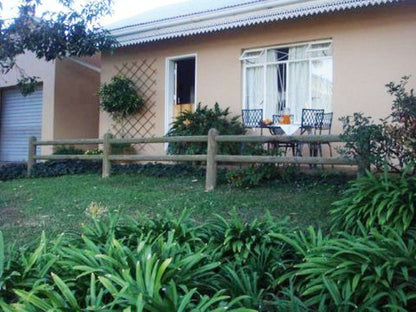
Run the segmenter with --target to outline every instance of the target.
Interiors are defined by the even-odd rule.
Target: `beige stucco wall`
[[[391,99],[387,94],[384,85],[390,81],[397,81],[405,74],[416,74],[416,6],[412,0],[407,3],[393,6],[370,8],[317,16],[228,31],[179,39],[161,41],[144,45],[117,49],[114,54],[104,54],[102,60],[102,81],[108,81],[117,73],[115,66],[140,60],[156,58],[155,68],[157,72],[156,99],[156,108],[157,120],[154,135],[164,135],[165,93],[165,76],[166,58],[186,54],[197,53],[197,101],[210,106],[217,102],[224,107],[230,106],[233,114],[240,115],[242,106],[242,67],[239,57],[243,49],[331,38],[333,42],[333,59],[334,83],[333,92],[334,130],[338,133],[341,127],[338,117],[361,111],[377,118],[386,116],[390,110]],[[105,113],[100,114],[100,136],[110,129],[111,121]],[[415,86],[415,76],[411,83]]]
[[[99,102],[97,94],[100,82],[100,73],[90,68],[88,68],[68,59],[57,61],[56,66],[55,94],[54,139],[70,138],[98,138],[98,118],[99,114],[98,109]]]
[[[42,139],[53,139],[53,131],[54,101],[55,83],[54,85],[55,73],[55,62],[46,62],[45,60],[39,59],[32,53],[26,53],[23,55],[18,56],[16,62],[20,69],[24,70],[24,73],[29,76],[37,76],[42,84],[43,93],[42,120]],[[21,75],[19,69],[15,68],[3,76],[2,73],[0,80],[0,88],[16,86]]]
[[[54,115],[55,79],[55,61],[47,62],[43,59],[39,59],[32,53],[29,52],[17,57],[16,63],[25,75],[39,77],[38,79],[42,84],[42,102],[42,126],[41,135],[43,140],[53,139],[54,121]],[[0,80],[0,88],[12,87],[16,86],[21,75],[20,70],[16,67],[6,74],[2,74]],[[48,146],[43,146],[41,150],[42,155],[52,152],[52,148]]]

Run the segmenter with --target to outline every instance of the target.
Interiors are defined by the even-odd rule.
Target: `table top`
[[[270,130],[272,134],[277,135],[292,135],[299,129],[301,125],[299,124],[274,124],[266,126],[270,129]]]

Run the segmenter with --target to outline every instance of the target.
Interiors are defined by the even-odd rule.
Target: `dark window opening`
[[[177,68],[177,100],[177,104],[193,104],[195,100],[195,58],[180,60],[176,62]]]

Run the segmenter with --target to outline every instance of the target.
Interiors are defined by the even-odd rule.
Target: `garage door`
[[[0,121],[0,161],[22,161],[27,160],[28,146],[28,138],[31,136],[41,137],[42,111],[42,90],[38,89],[33,93],[25,97],[16,89],[6,89],[1,92]]]

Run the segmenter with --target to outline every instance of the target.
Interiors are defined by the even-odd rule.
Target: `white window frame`
[[[246,98],[247,85],[246,78],[247,68],[259,67],[263,67],[263,77],[264,85],[263,87],[264,91],[262,104],[263,114],[263,118],[269,118],[272,116],[265,116],[266,107],[267,91],[266,83],[267,79],[267,67],[271,65],[288,64],[292,62],[308,61],[310,69],[313,61],[318,60],[333,59],[333,54],[330,56],[314,57],[310,57],[303,59],[289,60],[270,62],[267,59],[267,54],[269,50],[274,50],[284,48],[291,48],[291,47],[308,45],[307,50],[308,53],[328,50],[333,48],[332,39],[322,39],[324,40],[319,40],[290,44],[286,44],[253,49],[248,49],[243,51],[240,58],[243,64],[243,70],[242,107],[244,109],[248,109],[247,104],[247,96]],[[255,59],[260,57],[266,53],[266,57],[264,62],[256,64],[247,64],[246,60]],[[312,94],[311,81],[312,83],[311,72],[309,69],[309,89],[308,106],[311,107]],[[328,47],[315,49],[311,46],[319,44],[325,44],[329,43]],[[261,52],[257,57],[245,57],[246,54],[253,52]],[[286,69],[286,89],[288,90],[289,81],[288,76],[289,71]],[[286,92],[285,96],[286,106],[288,103],[288,92]]]
[[[171,94],[172,96],[171,76],[171,72],[172,68],[171,67],[174,62],[179,61],[184,59],[195,58],[195,84],[194,89],[195,87],[194,94],[194,106],[195,108],[198,102],[197,96],[198,84],[197,80],[198,74],[198,56],[196,52],[194,53],[186,54],[167,57],[165,61],[165,111],[164,130],[165,136],[169,131],[172,120],[173,112],[173,108]],[[165,149],[167,148],[167,144],[165,144]]]

